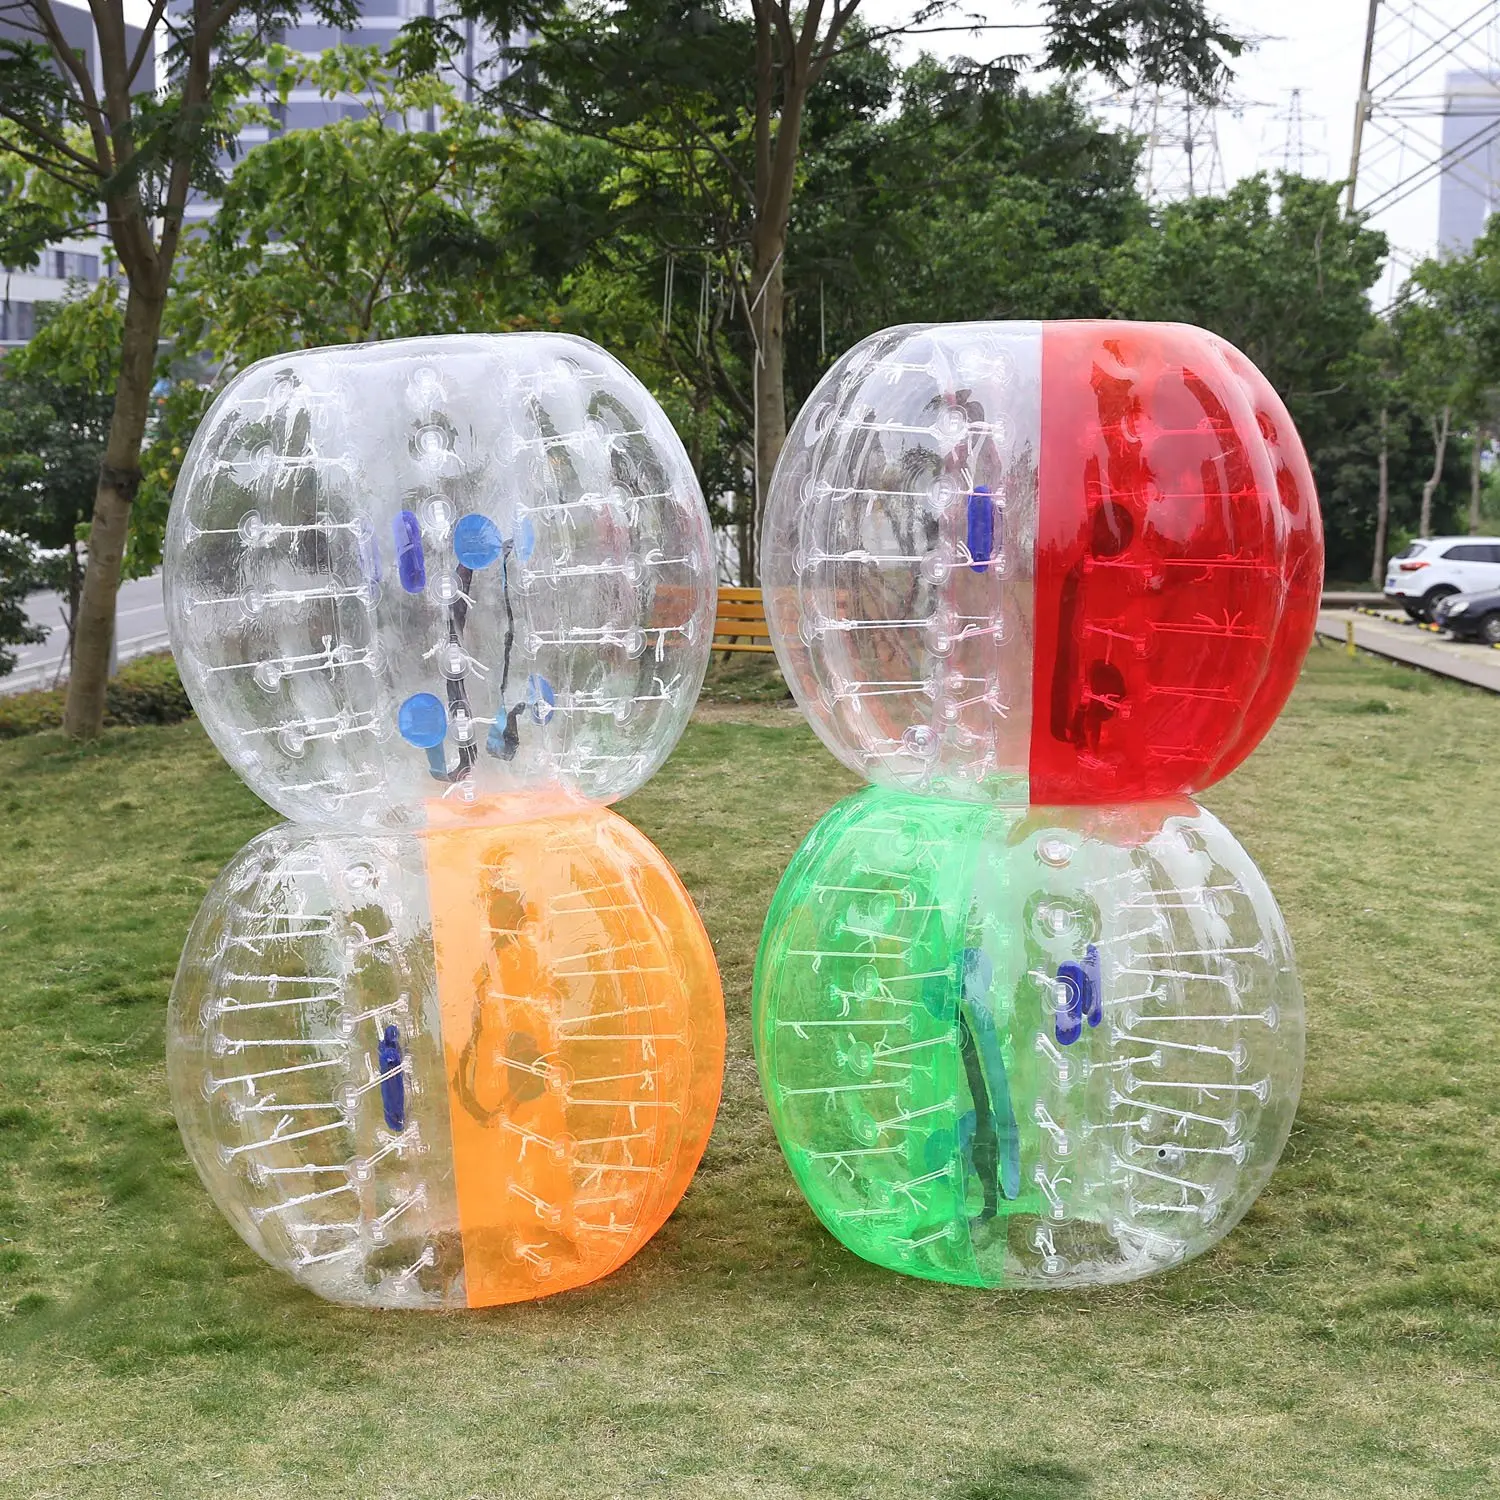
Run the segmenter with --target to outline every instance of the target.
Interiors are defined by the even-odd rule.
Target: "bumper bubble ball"
[[[200,720],[254,791],[293,819],[247,844],[209,892],[188,939],[169,1006],[167,1073],[188,1152],[216,1204],[256,1253],[323,1298],[368,1307],[477,1307],[528,1300],[599,1279],[631,1257],[672,1213],[696,1169],[717,1109],[724,1054],[723,1000],[712,950],[692,902],[661,853],[606,805],[644,783],[673,748],[698,694],[712,638],[714,571],[707,511],[681,444],[646,389],[602,350],[574,337],[517,335],[416,340],[292,354],[253,365],[229,385],[204,420],[185,461],[169,524],[165,566],[173,647]]]
[[[825,1227],[860,1256],[908,1274],[974,1286],[1063,1287],[1125,1282],[1183,1262],[1227,1234],[1265,1185],[1290,1131],[1303,1071],[1304,1003],[1290,943],[1274,898],[1248,855],[1219,822],[1189,799],[1251,753],[1288,697],[1310,642],[1322,580],[1322,530],[1307,460],[1285,408],[1256,368],[1215,335],[1180,325],[994,323],[888,329],[836,362],[795,422],[769,492],[761,552],[772,641],[798,702],[829,749],[873,785],[828,812],[794,857],[769,912],[756,967],[753,1013],[758,1067],[777,1133],[796,1180]]]

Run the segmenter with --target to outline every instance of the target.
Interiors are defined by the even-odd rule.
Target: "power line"
[[[1461,165],[1481,149],[1500,137],[1500,117],[1492,117],[1490,121],[1457,145],[1445,152],[1434,161],[1424,163],[1406,178],[1392,186],[1376,198],[1365,203],[1362,207],[1364,213],[1375,213],[1394,207],[1437,176],[1443,175],[1457,165]]]
[[[1436,63],[1470,40],[1492,21],[1495,7],[1491,0],[1487,1],[1457,24],[1448,25],[1432,17],[1443,30],[1437,38],[1429,38],[1429,45],[1405,61],[1390,73],[1369,85],[1373,93],[1390,93],[1395,91],[1394,79],[1400,74],[1407,73],[1430,57]],[[1421,12],[1431,16],[1420,3],[1412,3],[1404,7],[1387,5],[1387,11],[1405,11],[1404,19],[1423,36],[1427,34],[1416,27],[1416,14]],[[1371,6],[1371,23],[1376,22],[1379,3]]]

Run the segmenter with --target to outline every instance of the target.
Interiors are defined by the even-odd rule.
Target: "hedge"
[[[175,662],[169,652],[139,657],[123,665],[106,688],[105,726],[120,726],[175,723],[192,716],[192,708],[181,682]],[[66,689],[61,688],[0,696],[0,738],[11,738],[57,728],[62,724]]]

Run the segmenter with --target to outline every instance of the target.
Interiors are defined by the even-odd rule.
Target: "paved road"
[[[1500,693],[1500,650],[1482,645],[1455,641],[1447,636],[1419,628],[1400,611],[1388,611],[1375,615],[1343,609],[1326,609],[1319,614],[1317,628],[1320,635],[1344,641],[1349,623],[1353,621],[1356,646],[1386,657],[1495,692]]]
[[[18,664],[11,674],[0,678],[0,695],[52,685],[67,650],[60,595],[41,591],[28,597],[26,608],[30,620],[51,629],[44,643],[17,648]],[[166,647],[167,637],[161,575],[157,574],[148,578],[128,581],[121,585],[117,605],[117,656],[120,661]]]

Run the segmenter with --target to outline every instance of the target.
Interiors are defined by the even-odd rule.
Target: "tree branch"
[[[77,151],[62,137],[28,116],[23,117],[0,102],[0,118],[8,119],[22,128],[27,134],[40,140],[90,173],[96,180],[84,187],[92,192],[107,175],[98,162]],[[0,139],[0,146],[25,157],[50,176],[71,186],[80,186],[72,179],[65,179],[49,160],[39,155],[29,156],[8,139]]]
[[[809,57],[807,84],[809,89],[819,81],[837,51],[837,43],[859,7],[860,0],[846,0],[843,5],[836,4],[823,40],[816,52]],[[949,8],[945,0],[935,0],[935,4],[923,8],[918,17],[922,18]]]
[[[794,52],[797,42],[796,34],[794,30],[791,6],[782,0],[762,0],[769,8],[776,32],[788,56]],[[821,0],[816,1],[821,5]]]
[[[104,127],[104,115],[88,70],[69,44],[58,22],[49,0],[28,0],[34,13],[45,31],[53,53],[59,65],[74,80],[75,95],[85,115],[99,161],[107,175],[114,170],[115,164],[110,148],[110,138]]]
[[[130,61],[126,77],[127,85],[133,84],[153,46],[156,31],[166,10],[168,0],[154,0],[150,14],[141,31],[141,36],[134,54]]]
[[[191,0],[194,21],[187,69],[183,79],[180,110],[183,116],[207,107],[212,77],[212,60],[214,40],[237,8],[236,0],[226,0],[211,11],[206,0]],[[180,240],[183,216],[191,181],[191,153],[178,152],[173,162],[162,207],[162,228],[159,246],[154,252],[155,264],[168,276]]]
[[[747,427],[754,427],[754,411],[752,403],[745,398],[725,367],[716,334],[715,324],[711,321],[706,342],[714,369],[718,376],[721,390]]]

